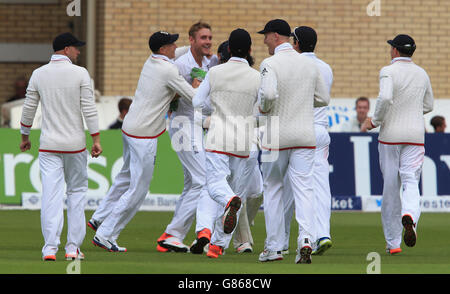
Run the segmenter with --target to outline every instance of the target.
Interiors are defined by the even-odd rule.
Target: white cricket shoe
[[[104,239],[101,237],[97,235],[95,235],[92,241],[92,242],[94,245],[104,249],[111,252],[119,252],[119,250],[117,246],[112,242],[109,240]]]
[[[181,240],[173,236],[172,236],[168,238],[160,241],[158,241],[158,243],[161,247],[177,252],[181,252],[185,253],[189,251],[189,247],[187,245],[183,244]]]
[[[246,242],[241,244],[236,248],[236,252],[239,253],[252,253],[253,251],[251,244],[248,242]]]
[[[67,252],[65,256],[66,260],[70,261],[73,260],[84,260],[85,256],[78,248],[77,251],[77,252],[68,253]]]
[[[264,262],[272,261],[283,260],[283,256],[281,253],[281,251],[270,251],[265,249],[259,256],[259,261]]]

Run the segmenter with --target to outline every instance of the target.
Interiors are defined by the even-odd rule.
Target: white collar
[[[189,61],[191,65],[191,66],[196,67],[198,68],[199,66],[194,57],[193,58],[192,50],[192,46],[188,51],[188,55]],[[203,69],[208,68],[210,61],[206,56],[203,56],[202,60],[202,64],[201,68]]]
[[[169,59],[167,56],[159,54],[152,54],[151,57],[157,59],[162,59],[169,62],[173,64],[174,63],[173,60]]]
[[[391,64],[392,64],[397,61],[401,61],[412,62],[412,59],[409,57],[399,57],[395,58],[391,60]]]
[[[231,57],[229,60],[229,61],[240,62],[247,63],[245,64],[249,65],[248,61],[246,59],[237,57]]]
[[[276,47],[274,51],[274,54],[276,54],[280,51],[291,50],[293,50],[293,48],[291,44],[287,42],[283,43]]]
[[[51,57],[51,61],[69,61],[71,64],[72,62],[69,57],[68,57],[65,55],[57,54],[53,54]]]
[[[301,55],[304,55],[310,57],[317,58],[314,52],[302,52]]]

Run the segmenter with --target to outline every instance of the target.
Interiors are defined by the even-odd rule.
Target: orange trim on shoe
[[[56,256],[54,255],[47,255],[43,257],[43,260],[46,261],[56,261]]]
[[[204,237],[208,239],[209,241],[211,238],[211,231],[208,229],[206,228],[202,230],[197,234],[197,239],[203,238]]]
[[[158,252],[169,252],[169,249],[163,247],[158,244],[156,248]]]
[[[396,254],[402,252],[402,249],[400,248],[396,248],[394,249],[390,249],[389,252],[391,254]]]
[[[220,246],[210,244],[208,253],[206,255],[211,258],[217,258],[220,256],[218,255],[223,255],[223,248]]]
[[[165,232],[157,239],[157,242],[159,242],[167,239],[174,236],[171,236],[173,235],[168,234]]]

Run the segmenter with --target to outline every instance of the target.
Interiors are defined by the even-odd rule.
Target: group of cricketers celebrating
[[[289,253],[290,224],[294,214],[299,228],[295,262],[301,264],[311,264],[311,255],[321,255],[332,246],[330,231],[331,202],[328,156],[330,141],[327,110],[333,79],[332,68],[314,54],[318,36],[312,27],[302,26],[293,29],[283,19],[273,19],[261,31],[270,56],[261,62],[259,72],[253,68],[251,34],[240,28],[233,30],[219,48],[217,55],[211,53],[212,29],[207,23],[199,22],[189,28],[190,46],[176,48],[179,35],[161,31],[153,33],[148,40],[151,54],[143,66],[132,103],[122,125],[123,164],[110,189],[87,224],[95,233],[92,244],[112,252],[127,252],[117,242],[121,232],[138,211],[148,192],[155,166],[158,139],[167,129],[184,171],[184,187],[171,221],[156,241],[156,249],[164,255],[168,252],[205,253],[210,258],[220,258],[231,242],[238,253],[254,252],[250,227],[262,202],[264,210],[266,234],[264,249],[258,257],[261,262],[281,260]],[[28,137],[38,104],[42,102],[42,125],[39,158],[43,189],[42,198],[41,223],[45,244],[41,252],[44,260],[56,260],[63,220],[63,195],[67,194],[68,235],[65,250],[67,260],[86,258],[80,249],[85,236],[84,198],[87,191],[87,155],[83,123],[84,118],[94,143],[91,152],[92,157],[98,157],[102,151],[93,91],[88,72],[75,64],[79,53],[78,47],[86,44],[67,33],[55,37],[52,61],[33,72],[28,88],[21,121],[21,151],[30,150],[31,144]],[[416,48],[414,40],[408,35],[399,35],[390,41],[392,63],[380,70],[380,91],[374,115],[364,122],[367,129],[380,126],[379,145],[380,165],[384,181],[382,213],[382,222],[388,255],[401,252],[401,239],[408,246],[414,246],[417,238],[416,228],[420,215],[418,182],[424,158],[424,114],[433,110],[433,96],[429,78],[425,71],[413,63],[411,58]],[[194,220],[196,237],[189,247],[183,243]]]

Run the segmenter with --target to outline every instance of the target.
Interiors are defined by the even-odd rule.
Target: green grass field
[[[119,240],[119,244],[128,248],[128,253],[110,253],[91,244],[94,233],[88,228],[82,250],[87,258],[81,262],[81,274],[88,274],[263,274],[365,274],[370,261],[365,260],[370,252],[378,252],[381,257],[381,274],[432,273],[450,273],[450,215],[424,213],[421,217],[418,230],[419,237],[415,248],[409,248],[402,245],[403,252],[395,256],[389,256],[384,251],[385,244],[382,232],[380,213],[333,213],[331,231],[333,239],[333,247],[322,256],[314,256],[310,265],[295,264],[296,235],[297,225],[292,226],[290,254],[282,261],[267,263],[259,263],[258,256],[263,249],[265,235],[264,216],[259,212],[252,229],[255,243],[254,253],[241,255],[234,252],[231,248],[227,250],[226,254],[218,259],[210,259],[203,254],[202,256],[182,253],[160,253],[156,251],[156,241],[172,217],[173,212],[139,212],[124,230]],[[65,274],[67,266],[70,262],[64,260],[64,247],[66,239],[66,225],[61,238],[62,243],[55,262],[42,262],[41,257],[41,248],[43,244],[43,238],[41,234],[39,211],[14,211],[0,211],[0,274]],[[192,229],[185,241],[188,246],[194,240]],[[87,210],[86,219],[93,213]]]

